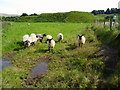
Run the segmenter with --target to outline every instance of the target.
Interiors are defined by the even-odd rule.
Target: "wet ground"
[[[30,73],[30,74],[32,78],[37,77],[42,74],[42,75],[46,73],[48,70],[48,64],[44,62],[41,62],[41,63],[32,68],[32,69]]]
[[[5,68],[8,67],[10,67],[14,65],[10,62],[12,61],[8,61],[1,59],[0,60],[0,71]]]

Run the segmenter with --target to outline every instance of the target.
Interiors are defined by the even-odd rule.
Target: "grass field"
[[[9,68],[5,68],[2,72],[3,78],[2,84],[3,88],[24,88],[22,87],[29,88],[76,88],[74,87],[80,88],[84,88],[89,87],[87,88],[106,87],[118,87],[118,80],[119,82],[118,74],[118,70],[116,70],[119,66],[120,62],[118,62],[119,57],[114,59],[117,60],[117,64],[111,66],[115,67],[114,68],[114,72],[113,72],[109,74],[103,72],[107,69],[106,68],[105,60],[108,60],[104,54],[105,48],[100,49],[102,45],[108,45],[115,37],[119,32],[118,30],[109,31],[108,27],[104,28],[100,25],[92,25],[89,23],[31,23],[29,27],[26,23],[14,23],[10,26],[5,27],[2,31],[2,45],[4,58],[7,55],[14,65],[14,66]],[[49,53],[48,50],[47,45],[45,42],[41,43],[38,42],[35,46],[32,46],[28,48],[23,49],[21,45],[22,37],[23,35],[28,34],[34,33],[36,34],[40,33],[44,33],[52,35],[54,40],[57,41],[57,34],[61,32],[64,36],[64,40],[60,43],[56,43],[55,50],[54,48],[54,53]],[[48,72],[38,78],[32,79],[29,77],[29,73],[32,68],[40,62],[44,62],[48,63]],[[79,48],[76,41],[77,41],[77,35],[80,34],[84,34],[87,40],[85,45],[81,48]],[[113,49],[109,49],[107,53],[108,54]],[[113,54],[115,53],[116,55],[116,52],[112,52]],[[107,56],[110,57],[110,55]]]
[[[56,35],[57,37],[57,34],[61,32],[62,33],[63,33],[65,37],[65,41],[69,38],[75,37],[79,32],[81,35],[81,31],[83,27],[87,25],[88,24],[81,24],[75,23],[77,24],[73,23],[75,24],[69,23],[31,23],[30,27],[29,25],[28,27],[27,23],[13,23],[13,26],[11,26],[5,30],[3,30],[3,54],[6,52],[11,51],[16,48],[19,48],[19,44],[17,44],[17,42],[21,42],[22,40],[22,36],[26,34],[30,34],[29,35],[32,33],[36,33],[34,34],[44,33],[52,35],[54,40],[57,40]]]

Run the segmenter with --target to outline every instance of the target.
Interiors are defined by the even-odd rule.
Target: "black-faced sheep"
[[[83,44],[85,44],[86,38],[82,35],[78,35],[78,42],[79,48],[81,46],[82,48]]]
[[[47,35],[46,38],[47,39],[52,39],[52,36],[51,35]]]
[[[35,45],[38,40],[38,37],[37,39],[36,34],[32,33],[29,38],[30,42],[30,43]]]
[[[57,36],[58,41],[59,43],[62,39],[63,41],[63,34],[61,33],[60,32]]]
[[[45,34],[36,34],[36,36],[38,39],[39,42],[40,40],[41,44],[44,37],[45,36],[47,35]]]
[[[55,41],[51,39],[47,39],[48,48],[49,52],[52,50],[52,53],[55,46]]]
[[[23,44],[26,48],[26,46],[30,46],[29,35],[27,34],[23,36]]]

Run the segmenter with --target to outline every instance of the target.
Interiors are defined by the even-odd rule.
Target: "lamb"
[[[63,41],[63,35],[64,34],[60,33],[57,35],[58,41],[59,43],[62,39]]]
[[[82,48],[83,44],[85,44],[86,38],[82,35],[78,35],[78,40],[79,48],[81,46]]]
[[[45,36],[47,35],[45,34],[36,34],[36,36],[38,39],[39,42],[40,40],[41,44],[44,37]]]
[[[52,49],[52,53],[55,46],[55,41],[52,39],[47,39],[48,49],[49,53]]]

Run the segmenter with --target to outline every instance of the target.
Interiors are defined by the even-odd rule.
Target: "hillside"
[[[19,16],[21,15],[15,14],[10,14],[0,13],[0,16],[5,17],[12,17],[10,16],[14,17]]]
[[[92,22],[97,18],[90,13],[86,12],[72,11],[71,12],[59,13],[44,13],[38,16],[37,19],[38,23],[39,21],[42,22],[65,22],[80,23],[88,23]]]
[[[66,12],[62,13],[64,12],[56,13],[43,13],[37,16],[28,16],[14,17],[15,18],[11,17],[12,18],[8,17],[1,19],[4,21],[9,21],[24,22],[65,22],[80,23],[91,23],[95,21],[96,17],[90,13],[86,12],[72,11],[70,12]]]

